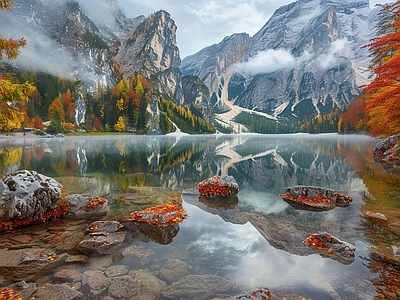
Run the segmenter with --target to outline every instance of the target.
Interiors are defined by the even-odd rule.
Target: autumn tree
[[[370,44],[366,46],[373,57],[371,67],[377,75],[369,85],[365,87],[365,91],[371,95],[366,102],[366,112],[369,119],[368,124],[370,128],[370,133],[374,135],[389,135],[400,132],[400,41],[400,1],[396,1],[395,3],[381,6],[385,14],[383,14],[388,21],[382,23],[384,28],[380,31],[384,34],[372,39]]]
[[[24,120],[24,115],[15,105],[16,102],[23,101],[28,101],[28,97],[36,90],[30,83],[26,82],[22,84],[13,83],[8,79],[0,76],[0,113],[1,117],[0,124],[0,130],[5,131],[10,131],[14,129],[21,128],[21,125]],[[26,40],[22,38],[18,40],[11,39],[7,39],[0,34],[0,61],[5,57],[8,59],[15,59],[19,54],[19,48],[26,46]],[[6,10],[11,11],[12,0],[0,0],[0,10]]]

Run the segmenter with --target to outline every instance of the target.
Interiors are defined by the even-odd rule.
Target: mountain
[[[360,85],[367,83],[370,75],[367,71],[368,61],[368,51],[362,48],[375,33],[376,10],[371,11],[368,0],[299,0],[288,5],[280,7],[260,30],[252,38],[245,34],[235,34],[222,40],[219,44],[213,45],[183,59],[181,68],[183,75],[197,74],[210,89],[212,103],[217,114],[216,119],[223,123],[232,125],[235,116],[244,111],[254,114],[258,114],[271,119],[308,120],[318,115],[326,114],[336,107],[344,107],[360,94]]]

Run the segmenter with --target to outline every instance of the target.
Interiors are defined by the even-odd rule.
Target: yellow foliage
[[[118,119],[117,123],[114,126],[114,130],[118,132],[122,132],[126,130],[126,127],[122,116],[121,115]]]

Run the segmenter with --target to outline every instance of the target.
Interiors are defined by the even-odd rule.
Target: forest
[[[217,131],[230,132],[217,124],[210,124],[202,118],[201,111],[194,103],[187,107],[179,106],[170,99],[166,99],[156,91],[149,79],[140,74],[135,74],[130,78],[126,78],[121,75],[117,84],[111,87],[98,84],[96,89],[90,93],[85,91],[90,89],[83,82],[55,76],[41,72],[22,70],[4,62],[0,68],[0,131],[7,132],[31,128],[42,134],[44,129],[49,133],[63,133],[75,131],[96,132],[126,132],[140,134],[160,133],[164,134],[172,132],[178,128],[186,133],[213,133]],[[336,108],[327,114],[318,116],[310,120],[293,118],[289,119],[270,120],[253,114],[241,113],[233,120],[246,126],[251,132],[264,133],[289,133],[300,132],[315,133],[328,132],[351,133],[367,133],[377,136],[387,136],[400,132],[400,70],[400,48],[398,47],[400,38],[400,1],[391,4],[381,5],[377,34],[365,47],[369,50],[371,59],[369,68],[376,74],[370,84],[361,87],[362,93],[345,108]],[[0,35],[0,63],[4,58],[15,59],[26,44],[26,39],[6,39]],[[79,102],[85,106],[84,115],[77,114]],[[3,3],[0,9],[9,9],[8,1]],[[160,113],[154,116],[151,112],[156,106]]]

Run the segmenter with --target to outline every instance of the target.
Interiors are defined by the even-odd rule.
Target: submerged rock
[[[313,248],[317,250],[320,255],[324,257],[328,257],[333,259],[344,264],[348,264],[352,263],[355,259],[355,254],[356,248],[352,245],[346,242],[342,241],[337,238],[326,232],[320,232],[310,235],[307,239],[303,240],[306,245]]]
[[[0,222],[15,221],[15,224],[22,220],[26,222],[19,222],[23,225],[30,224],[41,219],[46,212],[56,209],[60,202],[61,196],[62,185],[52,178],[45,176],[34,171],[22,170],[20,171],[6,175],[0,182]]]
[[[280,197],[284,199],[289,204],[296,208],[310,210],[328,210],[332,209],[337,206],[344,207],[349,206],[352,199],[351,197],[337,192],[331,189],[319,187],[309,186],[296,186],[292,187],[286,187],[286,194],[281,194]]]
[[[223,278],[215,275],[205,274],[207,275],[188,275],[184,277],[175,283],[167,287],[162,294],[164,299],[191,299],[202,300],[211,299],[217,295],[226,293],[231,294],[233,290],[233,286],[230,282]]]
[[[202,181],[198,184],[198,189],[201,196],[208,197],[212,196],[225,197],[232,195],[236,195],[238,193],[239,189],[238,185],[235,179],[231,176],[225,174],[220,176],[215,175]]]
[[[34,281],[39,278],[45,273],[53,267],[63,262],[67,256],[67,254],[59,255],[48,253],[44,249],[32,248],[33,249],[9,250],[0,250],[0,274],[6,279],[12,282],[23,281]]]

